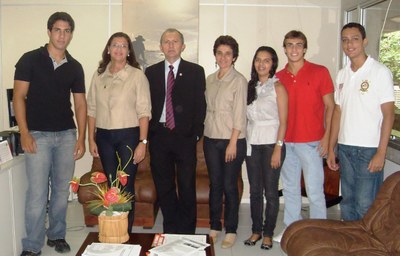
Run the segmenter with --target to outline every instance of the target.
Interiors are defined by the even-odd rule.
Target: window
[[[347,23],[352,22],[359,22],[358,11],[358,9],[356,8],[352,9],[351,9],[346,12],[346,17]]]
[[[383,63],[392,71],[394,83],[395,97],[395,120],[392,128],[391,139],[389,142],[389,146],[386,157],[389,160],[400,165],[400,76],[400,16],[400,1],[396,0],[363,0],[355,7],[351,8],[346,11],[345,22],[358,22],[364,25],[367,34],[368,44],[366,51],[369,55]],[[348,60],[344,58],[343,60],[345,64]]]
[[[396,101],[395,102],[395,120],[392,132],[392,137],[393,141],[397,141],[400,147],[400,75],[400,23],[400,1],[386,0],[380,0],[361,7],[361,23],[365,26],[368,40],[367,53],[377,60],[385,64],[392,72],[393,76]]]

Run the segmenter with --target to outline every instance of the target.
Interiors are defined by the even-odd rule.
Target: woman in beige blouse
[[[117,152],[123,166],[127,163],[131,155],[130,150],[126,147],[128,146],[134,151],[133,159],[127,166],[125,171],[129,176],[125,191],[134,194],[134,182],[137,169],[137,164],[144,159],[146,151],[148,124],[151,117],[151,105],[148,80],[144,74],[139,68],[129,36],[121,32],[117,32],[110,37],[104,49],[98,69],[93,76],[87,99],[88,109],[88,126],[89,148],[91,154],[95,157],[100,157],[106,175],[112,179],[109,182],[115,179],[118,163]],[[132,227],[134,214],[134,203],[128,217],[128,231],[130,232]]]
[[[238,224],[239,195],[237,181],[246,153],[246,143],[245,139],[246,131],[246,116],[247,82],[244,76],[235,70],[234,65],[239,53],[238,44],[234,38],[230,36],[220,36],[215,41],[213,50],[216,61],[219,68],[216,72],[207,77],[206,84],[206,93],[207,109],[204,134],[204,150],[210,181],[210,227],[211,225],[210,237],[216,242],[218,234],[222,229],[220,218],[222,213],[223,197],[225,195],[224,223],[226,235],[221,244],[222,248],[229,248],[233,246],[236,240],[236,232]]]

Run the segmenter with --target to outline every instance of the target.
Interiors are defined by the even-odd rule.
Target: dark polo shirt
[[[66,51],[67,62],[63,64],[54,70],[53,62],[48,53],[46,44],[44,47],[25,53],[19,60],[16,65],[14,80],[19,80],[26,81],[30,83],[26,101],[26,117],[29,130],[46,131],[61,131],[76,128],[73,118],[73,112],[71,108],[71,93],[85,93],[84,71],[80,63],[76,60]]]

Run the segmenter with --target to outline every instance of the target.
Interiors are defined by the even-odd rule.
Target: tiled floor
[[[274,242],[274,246],[270,251],[260,250],[260,242],[258,242],[256,246],[252,247],[244,246],[243,241],[249,237],[251,233],[251,226],[250,209],[249,204],[241,204],[239,214],[239,226],[237,231],[238,237],[236,244],[231,249],[221,249],[221,237],[215,246],[215,254],[218,256],[241,256],[246,255],[257,256],[262,255],[277,256],[286,255],[281,249],[278,243]],[[75,200],[69,203],[67,218],[67,223],[68,227],[66,240],[68,241],[71,246],[71,253],[61,255],[68,256],[76,255],[76,253],[89,232],[98,231],[97,227],[89,228],[84,225],[82,209],[81,205]],[[162,215],[159,211],[155,226],[151,229],[146,229],[135,227],[132,232],[143,233],[158,233],[162,231]],[[339,219],[339,210],[337,206],[334,206],[328,209],[328,218],[333,219]],[[60,256],[61,254],[56,253],[53,248],[51,248],[45,245],[42,250],[42,256]],[[282,220],[283,216],[283,206],[281,203],[281,209],[279,213],[277,225],[275,232],[277,235],[283,228]],[[207,234],[210,230],[202,227],[196,230],[196,234]],[[305,219],[308,214],[308,210],[307,206],[304,206],[303,211]]]

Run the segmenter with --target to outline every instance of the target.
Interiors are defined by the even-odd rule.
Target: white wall
[[[214,41],[219,35],[228,34],[236,38],[239,44],[240,50],[236,68],[248,78],[250,73],[251,63],[255,50],[262,45],[272,46],[278,53],[280,60],[279,69],[287,62],[282,47],[283,36],[290,30],[295,29],[303,31],[308,39],[308,48],[306,59],[327,66],[333,78],[338,70],[338,58],[340,54],[338,40],[338,35],[341,24],[340,20],[341,8],[340,0],[323,1],[317,0],[199,0],[199,64],[204,67],[207,75],[215,71],[215,60],[212,53],[212,48]],[[48,41],[46,30],[47,19],[54,11],[65,11],[71,14],[77,24],[73,39],[68,49],[71,54],[82,63],[85,71],[87,89],[89,85],[91,77],[97,66],[103,48],[110,34],[122,29],[122,0],[1,0],[0,5],[0,52],[1,62],[0,69],[1,89],[0,106],[0,130],[8,129],[8,119],[5,89],[13,86],[14,65],[23,53],[43,45]],[[76,175],[80,176],[90,168],[91,158],[88,152],[84,158],[77,162]]]
[[[2,0],[0,9],[1,53],[1,92],[2,106],[0,118],[0,130],[8,129],[8,116],[5,89],[13,87],[14,66],[23,53],[42,46],[48,42],[47,29],[47,21],[50,15],[57,11],[64,11],[70,13],[75,22],[75,27],[74,36],[68,48],[71,55],[81,62],[85,71],[85,79],[87,89],[90,84],[90,80],[94,72],[101,57],[101,53],[111,33],[121,30],[122,24],[122,1],[94,0],[70,0],[66,1],[58,0]],[[87,152],[84,157],[76,162],[76,175],[80,176],[90,169],[92,157]]]
[[[279,69],[287,62],[282,47],[283,36],[290,30],[294,29],[303,31],[307,35],[309,48],[306,55],[307,59],[327,66],[333,76],[337,71],[338,43],[338,35],[340,12],[340,1],[298,0],[277,0],[273,1],[247,0],[224,1],[220,0],[200,0],[200,17],[199,62],[205,69],[207,75],[215,71],[215,60],[212,55],[212,49],[214,41],[220,34],[228,34],[236,38],[239,44],[239,57],[235,67],[249,79],[251,63],[255,50],[262,45],[272,46],[277,51],[280,61]]]

